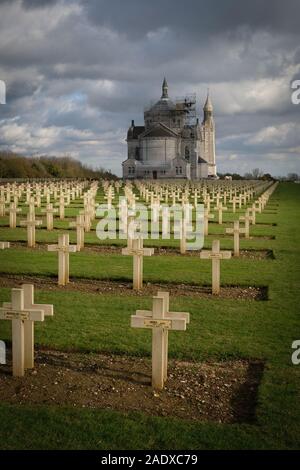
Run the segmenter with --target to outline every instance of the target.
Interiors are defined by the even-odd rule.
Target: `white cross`
[[[37,306],[31,306],[25,307],[24,298],[24,289],[12,289],[11,294],[11,304],[3,304],[3,306],[0,310],[0,319],[12,321],[12,342],[13,364],[13,376],[24,376],[25,362],[25,350],[27,358],[29,355],[28,350],[31,349],[31,344],[26,342],[25,341],[24,326],[25,322],[44,321],[44,310],[43,306],[38,306],[42,308],[37,308]]]
[[[226,231],[227,234],[233,234],[234,238],[234,256],[239,256],[240,248],[240,234],[246,233],[246,229],[244,228],[240,228],[239,223],[239,221],[234,221],[234,227],[232,228],[227,228]]]
[[[89,232],[91,229],[91,210],[89,205],[85,205],[84,210],[80,211],[80,215],[83,215],[84,217],[85,228],[85,232]]]
[[[132,240],[132,247],[130,248],[127,247],[122,249],[122,255],[133,256],[133,289],[138,290],[142,289],[143,283],[143,256],[151,256],[155,253],[153,248],[143,248],[143,239],[140,237]]]
[[[42,213],[46,213],[46,220],[47,230],[49,231],[53,230],[53,217],[54,213],[57,213],[58,209],[54,208],[52,203],[48,203],[45,210],[43,211],[42,212]]]
[[[189,313],[183,312],[169,312],[169,292],[158,292],[157,296],[153,296],[153,304],[152,311],[137,310],[135,315],[131,315],[131,327],[152,329],[152,387],[159,390],[163,389],[165,381],[167,380],[168,354],[168,330],[175,330],[186,331],[186,324],[190,322]]]
[[[253,203],[252,208],[250,208],[248,209],[251,214],[251,221],[252,225],[255,225],[256,223],[256,213],[257,211],[255,207],[255,203],[254,205]]]
[[[63,220],[65,216],[65,198],[64,194],[61,193],[59,199],[59,214],[60,220]]]
[[[84,241],[85,231],[84,233],[85,223],[84,216],[82,215],[78,215],[75,222],[70,222],[69,225],[71,227],[76,227],[77,241],[77,251],[79,251],[84,248]]]
[[[252,216],[250,216],[249,209],[246,210],[245,216],[241,216],[238,218],[242,221],[244,221],[245,227],[245,238],[248,239],[250,238],[250,221],[252,221]]]
[[[206,250],[202,250],[200,253],[200,259],[212,259],[212,294],[220,294],[220,259],[231,259],[231,251],[220,251],[220,241],[215,239],[212,243],[212,251]]]
[[[69,234],[64,234],[59,236],[57,245],[48,245],[47,247],[48,251],[58,251],[58,285],[66,285],[69,281],[69,253],[78,251],[76,245],[69,245]]]
[[[29,369],[34,367],[34,320],[29,319],[24,321],[24,368]],[[24,308],[25,310],[29,309],[31,311],[43,311],[44,316],[53,316],[53,305],[41,304],[34,304],[34,285],[30,284],[23,284],[21,288],[24,294]],[[9,309],[13,308],[11,303],[3,303],[3,308]]]
[[[29,213],[31,214],[35,214],[35,205],[36,205],[34,197],[30,197],[29,200],[28,204],[29,208]]]
[[[0,217],[4,216],[5,214],[5,198],[6,197],[2,196],[0,198]]]
[[[26,220],[21,220],[20,223],[21,226],[26,226],[27,228],[27,241],[28,247],[35,247],[35,236],[36,226],[40,225],[42,224],[42,220],[36,220],[35,218],[35,214],[33,213],[28,212]]]
[[[223,219],[223,211],[226,211],[227,209],[227,207],[224,207],[221,201],[215,208],[218,212],[218,222],[221,226],[222,225]]]
[[[209,212],[208,208],[205,208],[204,211],[204,235],[207,236],[208,236],[208,233],[209,219],[213,219],[214,217],[214,215],[209,213]]]
[[[15,203],[11,203],[9,209],[7,210],[9,213],[9,224],[10,228],[16,228],[16,217],[18,212],[21,212],[21,209],[17,208],[16,204]]]
[[[1,250],[6,249],[10,247],[10,243],[8,242],[2,242],[4,241],[0,242],[0,248]]]

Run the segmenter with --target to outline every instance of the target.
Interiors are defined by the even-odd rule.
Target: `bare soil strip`
[[[121,254],[122,247],[120,246],[108,245],[110,246],[93,244],[86,243],[83,251],[92,252],[111,255],[112,254]],[[199,257],[199,250],[192,250],[188,251],[184,254],[181,254],[179,248],[165,247],[155,247],[154,255],[168,255],[186,257]],[[245,259],[274,259],[274,255],[272,250],[240,250],[240,258]],[[47,251],[47,243],[37,243],[35,248],[27,248],[27,242],[19,242],[11,242],[10,244],[12,248],[18,248],[25,249],[28,251]],[[218,235],[214,238],[222,238],[222,235]]]
[[[145,283],[142,291],[133,291],[131,282],[120,280],[100,280],[80,278],[71,278],[71,282],[65,286],[57,286],[57,278],[44,276],[28,275],[21,275],[0,273],[0,287],[12,288],[17,287],[23,283],[30,283],[34,284],[36,289],[65,292],[69,292],[73,291],[103,295],[131,296],[140,297],[156,295],[158,290],[164,290],[170,292],[170,296],[180,296],[211,299],[214,300],[218,298],[227,299],[232,299],[262,301],[268,300],[268,288],[264,286],[260,287],[255,286],[223,286],[219,295],[212,295],[210,286],[204,286],[169,283]]]
[[[208,421],[220,423],[255,423],[255,413],[258,391],[264,368],[262,361],[250,360],[236,360],[232,361],[196,363],[169,360],[169,376],[165,389],[159,392],[153,391],[151,387],[151,359],[123,356],[40,350],[36,354],[35,369],[27,372],[24,378],[12,377],[10,360],[6,366],[0,366],[0,401],[17,405],[35,405],[68,406],[74,408],[110,409],[122,412],[136,411],[156,416],[166,416],[195,421]]]

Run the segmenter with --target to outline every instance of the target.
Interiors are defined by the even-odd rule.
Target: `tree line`
[[[297,173],[290,173],[286,176],[279,176],[275,177],[273,176],[269,173],[265,173],[261,170],[259,168],[255,168],[250,172],[246,173],[243,175],[241,175],[237,173],[218,173],[218,177],[221,179],[225,179],[229,177],[234,180],[261,180],[270,181],[274,180],[285,181],[289,181],[293,182],[295,181],[299,181],[300,177]]]
[[[47,156],[42,156],[28,157],[10,152],[0,152],[0,178],[19,178],[23,179],[30,178],[92,178],[119,179],[115,175],[101,168],[94,169],[68,156],[63,157]]]

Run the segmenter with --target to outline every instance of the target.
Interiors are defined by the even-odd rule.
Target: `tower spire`
[[[162,94],[161,99],[166,99],[170,98],[168,96],[168,86],[165,76],[163,81],[162,88]]]
[[[206,101],[204,105],[204,111],[212,112],[213,110],[212,102],[211,101],[209,91],[209,87],[207,90],[207,96]]]

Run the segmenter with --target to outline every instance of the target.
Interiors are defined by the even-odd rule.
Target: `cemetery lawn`
[[[268,300],[262,301],[243,299],[205,299],[188,296],[175,296],[170,298],[172,310],[191,312],[191,323],[185,332],[171,332],[169,344],[170,357],[179,360],[201,362],[244,360],[258,360],[263,362],[264,368],[258,392],[255,421],[251,423],[240,422],[233,424],[198,421],[145,414],[137,411],[120,412],[107,409],[60,407],[54,405],[18,405],[0,402],[0,449],[267,449],[300,449],[300,367],[291,364],[292,342],[300,338],[299,318],[300,246],[299,218],[300,214],[300,185],[281,183],[271,198],[265,212],[257,217],[259,222],[269,224],[254,227],[253,232],[262,235],[261,239],[243,240],[240,248],[272,250],[275,259],[233,259],[221,263],[221,285],[268,286]],[[36,292],[37,303],[54,303],[54,317],[36,326],[36,345],[42,348],[70,351],[115,354],[150,358],[151,344],[151,332],[130,328],[130,316],[137,309],[151,308],[151,296],[135,296],[100,294],[72,291],[41,289]],[[210,262],[193,258],[168,255],[144,259],[144,280],[150,282],[167,282],[210,285]],[[108,279],[118,282],[131,280],[132,257],[84,252],[70,256],[71,278]],[[53,277],[57,275],[57,259],[55,254],[15,247],[0,252],[0,272],[2,276],[10,273]],[[0,339],[10,340],[9,322],[0,322]],[[8,301],[10,289],[0,287],[0,302]],[[232,248],[232,237],[221,238],[221,248]],[[8,240],[9,228],[0,227],[0,240]],[[210,246],[213,237],[208,237],[205,246]],[[227,221],[236,218],[229,212]],[[212,226],[217,233],[220,227]]]

